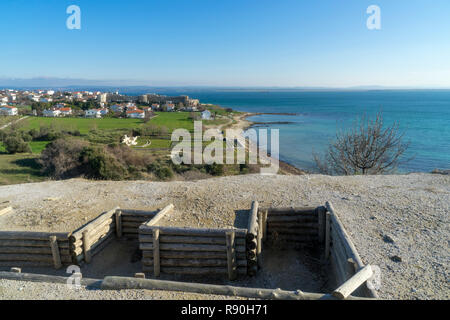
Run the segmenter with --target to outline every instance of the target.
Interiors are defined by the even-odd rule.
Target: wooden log
[[[207,275],[227,275],[228,271],[227,267],[161,267],[160,270],[161,273],[169,274],[192,275],[204,276]],[[245,275],[247,272],[247,267],[237,267],[236,271],[238,275]],[[143,266],[143,272],[150,272],[154,270],[150,267]]]
[[[249,250],[247,251],[246,252],[246,257],[248,261],[255,260],[256,260],[256,250]]]
[[[304,235],[300,234],[298,235],[278,234],[274,239],[275,241],[279,241],[297,243],[311,243],[318,242],[318,239],[317,234],[313,235]]]
[[[166,235],[162,234],[160,237],[160,243],[174,243],[197,244],[211,244],[226,245],[226,239],[217,237],[208,237],[174,236]],[[152,242],[152,236],[148,235],[141,235],[139,236],[139,240],[141,243]],[[234,241],[240,245],[245,245],[245,238],[239,238]]]
[[[10,206],[8,206],[8,207],[0,209],[0,216],[5,215],[13,211],[13,208]]]
[[[83,232],[88,229],[93,230],[94,230],[100,225],[106,221],[104,220],[112,219],[115,214],[116,210],[120,209],[117,207],[109,211],[103,213],[96,218],[92,220],[72,233],[70,237],[71,242],[74,242],[83,238]]]
[[[115,217],[116,234],[117,238],[121,238],[122,236],[122,224],[123,226],[122,211],[120,210],[116,210]]]
[[[250,241],[257,238],[258,226],[258,208],[259,206],[258,201],[253,201],[249,215],[247,233],[247,240]]]
[[[324,258],[327,259],[329,258],[330,254],[330,244],[331,238],[330,240],[331,234],[330,236],[331,230],[331,226],[330,213],[328,212],[326,212],[325,221],[325,251]]]
[[[67,284],[69,278],[60,276],[53,276],[40,274],[20,273],[4,272],[0,272],[0,279],[6,279],[11,280],[33,282],[37,282],[56,283]],[[85,278],[80,278],[80,284],[84,286],[88,286],[94,288],[100,288],[101,280]]]
[[[111,229],[108,233],[104,235],[95,242],[92,242],[90,243],[91,247],[91,251],[95,249],[99,246],[104,242],[109,240],[113,240],[115,237],[115,229]]]
[[[256,259],[258,268],[261,268],[262,266],[262,236],[263,224],[262,219],[263,221],[262,212],[259,212],[258,217],[258,231],[257,238],[256,255]]]
[[[55,236],[50,236],[49,238],[51,250],[52,252],[53,261],[55,269],[60,269],[62,266],[61,260],[57,239]]]
[[[8,260],[6,261],[0,261],[0,267],[49,267],[53,266],[53,262],[51,261],[28,261],[12,260]]]
[[[236,279],[237,277],[237,273],[236,271],[237,267],[237,263],[235,247],[235,233],[233,232],[227,232],[226,235],[227,258],[228,277],[231,281]]]
[[[84,259],[86,263],[90,263],[91,259],[90,245],[89,240],[89,234],[90,230],[86,229],[85,229],[82,234],[83,236],[83,251]]]
[[[228,258],[226,252],[206,252],[184,251],[164,251],[160,250],[160,259],[179,259],[183,258],[188,259],[222,259],[224,260]],[[143,251],[143,259],[149,258],[153,258],[153,251]],[[246,260],[246,254],[242,253],[236,252],[236,258],[239,260]]]
[[[247,229],[212,229],[190,228],[166,227],[162,226],[158,226],[161,235],[186,236],[194,236],[217,237],[223,238],[226,232],[230,231],[234,231],[236,238],[244,238],[247,233]],[[143,235],[152,235],[152,228],[145,225],[141,225],[139,229],[139,233]]]
[[[138,229],[137,228],[133,228],[123,227],[122,229],[122,233],[125,234],[129,235],[133,235],[137,237],[139,233]]]
[[[357,263],[359,268],[365,267],[350,237],[345,230],[342,224],[339,220],[333,207],[331,203],[327,201],[326,205],[327,209],[330,213],[330,219],[332,226],[332,228],[336,233],[343,241],[342,242],[347,253],[349,257],[353,259]]]
[[[47,241],[47,246],[48,244],[48,240],[49,236],[56,236],[58,241],[67,241],[69,238],[69,233],[57,233],[35,232],[27,232],[7,231],[0,231],[0,240],[42,240]]]
[[[149,221],[152,217],[150,216],[146,217],[142,216],[136,216],[124,215],[122,212],[122,218],[123,222],[134,222],[139,223],[141,224]]]
[[[358,288],[364,283],[372,277],[373,273],[372,267],[369,264],[359,271],[352,277],[334,291],[334,292],[331,294],[339,299],[345,299],[349,296]]]
[[[160,250],[171,251],[195,251],[199,252],[204,251],[211,251],[226,252],[226,246],[217,245],[191,244],[178,244],[164,243],[160,243]],[[140,243],[140,250],[153,250],[153,244],[147,243]],[[245,252],[245,246],[236,246],[236,252]]]
[[[155,277],[159,277],[160,275],[160,252],[159,233],[159,229],[154,229],[153,232],[153,255],[154,273]]]
[[[47,243],[47,247],[0,247],[0,253],[15,253],[20,254],[18,253],[33,254],[52,254],[51,248],[50,248]],[[70,255],[70,251],[67,249],[61,249],[60,247],[60,254],[63,255]]]
[[[257,251],[258,241],[257,239],[252,239],[254,240],[248,241],[246,243],[246,249],[250,251],[253,250],[256,252]]]
[[[313,293],[308,293],[300,291],[286,291],[279,289],[269,289],[241,287],[207,284],[180,282],[148,279],[144,279],[117,277],[105,277],[101,284],[101,290],[124,290],[135,289],[158,290],[176,291],[206,294],[210,294],[261,299],[266,300],[270,299],[273,300],[336,300],[336,298],[329,294]],[[363,298],[349,296],[347,299],[352,300],[368,300]]]
[[[300,216],[296,215],[298,216],[268,216],[268,222],[269,224],[276,223],[306,223],[304,224],[310,223],[311,225],[318,226],[318,220],[317,216]]]
[[[113,226],[109,226],[107,227],[103,230],[98,232],[97,234],[93,235],[90,232],[89,237],[89,241],[91,244],[91,246],[100,241],[100,242],[104,239],[108,237],[112,234],[115,234],[116,231],[115,224]]]
[[[13,247],[37,247],[48,248],[48,240],[0,240],[0,251],[2,248]],[[69,247],[69,242],[67,241],[58,241],[58,244],[60,248],[68,249]]]
[[[263,241],[266,241],[267,237],[267,229],[268,221],[267,223],[268,217],[268,210],[264,210],[263,213],[263,222],[262,220],[263,226]]]
[[[336,255],[335,251],[331,249],[330,254],[330,258],[336,280],[337,280],[337,284],[339,285],[343,283],[347,280],[345,276],[345,267],[342,263],[342,262]]]
[[[175,258],[177,259],[160,259],[160,267],[219,267],[228,267],[228,263],[227,259],[181,259]],[[144,258],[142,261],[142,265],[149,266],[154,266],[154,259],[150,258]],[[247,267],[247,260],[236,260],[234,270],[237,267]]]
[[[331,250],[334,250],[341,261],[346,261],[350,258],[351,258],[347,253],[345,249],[344,250],[344,245],[342,239],[335,235],[333,228],[331,230],[332,241],[331,239]]]
[[[287,207],[283,208],[268,208],[268,214],[269,216],[278,215],[313,215],[313,216],[317,215],[316,208],[318,207]]]
[[[326,208],[321,206],[322,207],[318,207],[318,231],[319,243],[324,243],[325,239],[325,232]]]
[[[0,261],[6,262],[11,261],[24,261],[43,262],[50,263],[50,265],[53,265],[53,257],[50,253],[50,255],[38,254],[0,254]],[[65,263],[71,262],[71,260],[69,256],[61,256],[61,261]]]
[[[174,210],[174,205],[172,204],[170,204],[156,214],[149,222],[144,225],[149,226],[153,226],[157,224],[162,218]]]
[[[269,229],[269,233],[273,233],[275,232],[279,234],[288,235],[305,235],[314,236],[318,238],[318,234],[317,229],[301,228],[295,228],[275,227],[270,227]]]
[[[144,222],[135,222],[123,221],[122,225],[124,226],[122,227],[128,228],[132,228],[136,229],[137,232],[139,228]]]
[[[121,209],[122,213],[124,217],[141,217],[146,219],[149,220],[153,217],[159,212],[157,211],[153,211],[139,210]]]
[[[91,249],[91,255],[92,257],[98,254],[99,253],[114,240],[114,232],[112,232],[110,236],[106,238],[102,241],[101,242],[97,242]]]

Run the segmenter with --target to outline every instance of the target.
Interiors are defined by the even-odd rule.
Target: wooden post
[[[261,211],[258,214],[258,225],[257,244],[257,262],[258,268],[261,268],[262,266],[262,259],[261,255],[262,251],[262,244],[263,228],[263,224],[262,220],[264,219],[262,217],[263,215]]]
[[[317,211],[318,213],[318,233],[319,243],[323,243],[325,239],[324,240],[325,230],[326,209],[323,207],[319,207]]]
[[[330,235],[331,231],[330,218],[330,213],[328,212],[326,212],[325,225],[325,259],[328,259],[330,254]]]
[[[155,277],[159,277],[160,275],[160,248],[159,244],[160,230],[158,229],[153,229],[153,253],[154,269],[154,273]]]
[[[52,253],[53,261],[55,269],[60,269],[62,266],[60,254],[56,236],[51,236],[49,237],[50,243],[50,245]]]
[[[237,277],[237,266],[236,261],[235,240],[235,233],[236,232],[232,231],[226,233],[227,258],[228,274],[229,280],[235,280]]]
[[[174,205],[172,204],[170,204],[164,208],[157,213],[146,225],[149,226],[153,226],[157,224],[165,215],[173,211],[174,207]]]
[[[370,265],[367,265],[333,292],[332,295],[340,299],[345,299],[348,297],[358,288],[365,282],[371,278],[373,274],[373,271]]]
[[[267,223],[268,213],[268,209],[267,209],[263,211],[263,222],[262,220],[263,226],[263,241],[266,241],[267,237]]]
[[[91,230],[84,230],[82,234],[83,244],[83,249],[84,259],[86,263],[90,263],[91,261],[90,240],[89,242],[89,231]]]
[[[116,228],[116,236],[119,238],[123,237],[122,236],[122,211],[120,210],[116,210],[115,214]]]
[[[348,260],[347,258],[346,270],[346,274],[347,280],[349,279],[357,272],[358,268],[358,267],[354,259],[350,258]]]

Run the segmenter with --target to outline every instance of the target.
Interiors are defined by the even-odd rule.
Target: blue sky
[[[52,77],[109,80],[124,80],[130,84],[155,85],[266,86],[317,86],[340,87],[367,85],[430,87],[450,87],[450,1],[446,0],[333,0],[302,1],[298,0],[129,0],[125,1],[105,0],[68,1],[62,0],[1,0],[0,5],[0,78],[14,78]],[[66,25],[66,8],[73,3],[81,8],[81,30],[67,30]],[[374,4],[381,8],[382,30],[366,29],[367,7]]]

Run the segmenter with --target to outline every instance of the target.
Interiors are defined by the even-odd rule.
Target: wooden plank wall
[[[321,208],[311,207],[303,207],[299,208],[279,208],[259,209],[262,211],[267,210],[267,241],[279,241],[291,246],[295,247],[301,244],[317,244],[319,240],[319,231],[322,235],[321,231],[323,227],[321,223],[319,223],[319,213]]]
[[[71,264],[72,261],[69,247],[69,233],[26,232],[2,231],[0,234],[0,266],[5,267],[47,267],[51,266],[58,269],[63,265]]]
[[[158,275],[158,271],[168,274],[213,275],[219,274],[224,275],[229,274],[228,263],[229,259],[228,252],[232,249],[235,256],[234,265],[234,272],[238,275],[245,275],[247,271],[246,244],[245,246],[247,229],[202,229],[150,226],[142,225],[139,229],[139,236],[140,248],[143,253],[143,258],[142,263],[144,272],[151,272]],[[235,233],[232,246],[230,249],[230,236],[228,241],[229,245],[227,250],[227,232]],[[156,243],[154,235],[159,234]]]

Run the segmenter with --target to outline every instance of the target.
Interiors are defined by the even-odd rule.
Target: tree
[[[384,128],[382,113],[377,113],[375,120],[364,117],[357,119],[352,128],[348,132],[340,131],[336,134],[336,139],[330,145],[322,158],[314,153],[314,160],[318,169],[321,173],[333,175],[380,174],[392,172],[396,169],[402,157],[409,146],[409,142],[403,142],[404,133],[400,133],[398,122]]]
[[[6,150],[9,154],[24,153],[31,153],[32,151],[28,143],[24,141],[21,137],[15,136],[10,136],[3,141],[4,146]]]

